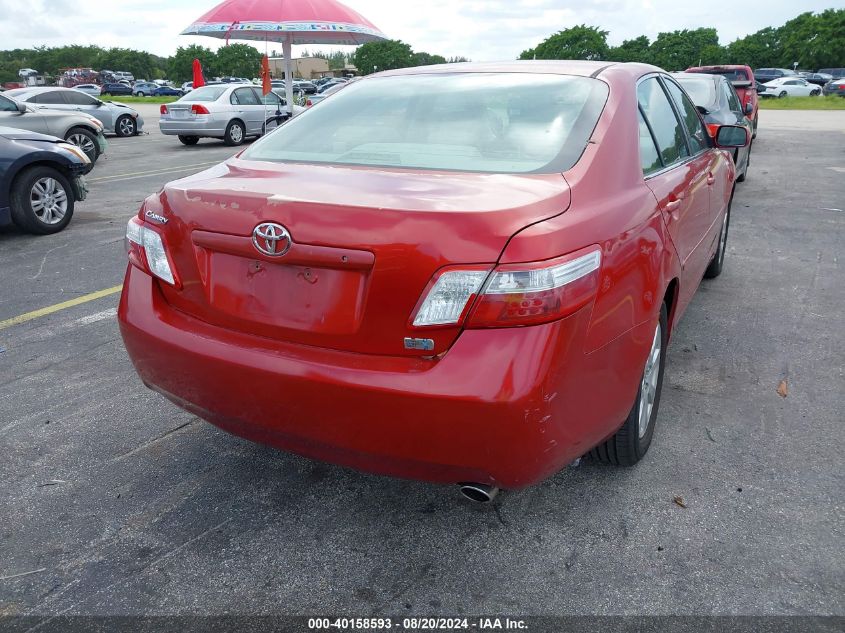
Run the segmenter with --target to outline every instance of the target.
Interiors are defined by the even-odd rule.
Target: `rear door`
[[[255,90],[250,87],[235,89],[230,98],[230,102],[236,109],[240,117],[244,122],[246,126],[248,135],[261,135],[263,128],[265,106],[261,103]]]
[[[638,99],[641,119],[640,136],[646,182],[656,196],[670,235],[681,260],[682,272],[680,302],[685,307],[695,290],[707,265],[709,243],[704,240],[715,215],[712,210],[709,190],[716,177],[711,173],[713,157],[708,149],[705,129],[694,107],[689,103],[693,113],[688,113],[683,105],[679,108],[669,94],[675,93],[681,105],[690,100],[673,81],[659,79],[656,75],[645,78],[638,86]],[[649,135],[659,161],[652,160],[647,163]],[[696,122],[699,129],[688,130]],[[681,113],[689,117],[688,121]]]

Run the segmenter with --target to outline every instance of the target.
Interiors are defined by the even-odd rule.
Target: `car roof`
[[[632,77],[638,77],[648,72],[665,72],[661,69],[647,64],[602,61],[562,60],[522,60],[518,61],[492,62],[471,62],[406,68],[381,72],[377,76],[390,76],[424,74],[485,73],[514,73],[570,75],[595,78],[608,69],[628,71]]]

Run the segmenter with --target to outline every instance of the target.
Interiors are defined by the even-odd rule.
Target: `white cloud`
[[[653,40],[659,31],[716,26],[723,44],[767,26],[778,26],[803,11],[820,11],[830,6],[830,0],[802,0],[800,8],[795,2],[744,0],[741,11],[736,11],[736,0],[709,0],[705,3],[673,0],[580,0],[576,3],[558,0],[403,0],[399,2],[382,0],[347,0],[347,4],[366,16],[389,36],[409,43],[415,50],[451,56],[462,55],[477,61],[515,59],[521,51],[532,47],[556,31],[582,23],[598,26],[610,32],[609,40],[613,45],[645,33]],[[208,38],[178,36],[179,32],[214,5],[213,0],[90,0],[79,2],[68,0],[0,0],[0,48],[25,48],[41,45],[89,44],[135,48],[169,56],[178,46],[198,43],[217,49],[221,42]]]

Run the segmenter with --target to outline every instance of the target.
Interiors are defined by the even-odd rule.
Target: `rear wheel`
[[[193,136],[179,135],[178,137],[181,143],[187,146],[193,146],[198,144],[199,140],[199,136]]]
[[[712,279],[718,277],[722,272],[726,251],[726,247],[728,236],[732,201],[732,197],[722,222],[717,250],[714,256],[705,272],[704,277],[708,279]]]
[[[225,132],[224,141],[228,146],[237,146],[243,144],[245,137],[245,131],[244,124],[237,120],[236,120],[229,123]]]
[[[58,169],[48,166],[38,166],[23,171],[14,181],[11,191],[11,212],[14,223],[21,229],[30,233],[45,235],[56,233],[64,229],[70,223],[74,210],[74,194],[68,179]]]
[[[784,98],[787,96],[787,92],[785,91],[783,91],[779,93],[778,98]]]
[[[93,166],[99,157],[100,152],[96,137],[94,133],[84,128],[75,127],[71,129],[66,135],[65,140],[79,147],[88,157],[91,161]]]
[[[631,466],[640,461],[649,449],[653,436],[659,404],[665,366],[666,351],[668,340],[668,314],[665,302],[661,307],[659,317],[643,372],[640,385],[635,402],[624,424],[615,435],[591,451],[590,455],[599,461],[621,466]]]
[[[813,96],[820,96],[821,94],[821,89],[815,89],[811,91],[810,95]]]
[[[753,121],[753,128],[752,139],[756,139],[757,135],[758,123],[759,115],[756,115]]]

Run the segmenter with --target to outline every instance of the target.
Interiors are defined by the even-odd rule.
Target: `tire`
[[[810,96],[819,96],[821,95],[821,91],[820,89],[816,89],[811,91]]]
[[[752,135],[752,140],[756,139],[757,135],[758,125],[759,115],[757,115],[754,120],[752,130],[753,130]]]
[[[778,98],[784,98],[787,96],[787,92],[785,91],[781,91],[783,92],[779,93]]]
[[[228,125],[225,132],[224,139],[225,144],[229,146],[238,146],[244,143],[246,131],[243,123],[238,120],[233,120]]]
[[[745,182],[748,170],[750,164],[751,148],[749,145],[749,151],[746,163],[741,174],[737,178],[737,183]],[[734,157],[735,165],[738,160],[738,156],[739,150],[737,150]]]
[[[124,115],[119,117],[115,124],[115,132],[118,137],[127,137],[137,135],[137,121],[128,115]]]
[[[139,97],[143,97],[145,95],[141,92],[140,92],[133,93],[133,96],[137,98]]]
[[[178,137],[181,143],[187,146],[194,146],[198,144],[199,140],[199,136],[191,136],[179,135]]]
[[[57,233],[65,228],[71,221],[74,211],[74,194],[68,178],[56,168],[42,165],[26,169],[15,178],[11,188],[11,212],[14,223],[21,229],[32,234],[45,235]]]
[[[733,196],[732,194],[723,222],[719,237],[719,244],[717,250],[704,274],[704,278],[709,279],[713,279],[717,277],[722,273],[726,252],[726,248],[729,231],[730,218]]]
[[[81,148],[92,162],[92,167],[96,162],[100,155],[100,151],[96,135],[92,132],[84,128],[78,127],[70,129],[65,138],[65,140]]]
[[[648,451],[653,438],[663,381],[668,340],[668,314],[665,302],[661,307],[651,349],[647,358],[640,384],[634,404],[623,425],[615,435],[591,451],[589,455],[598,461],[620,466],[632,466],[641,460]]]

